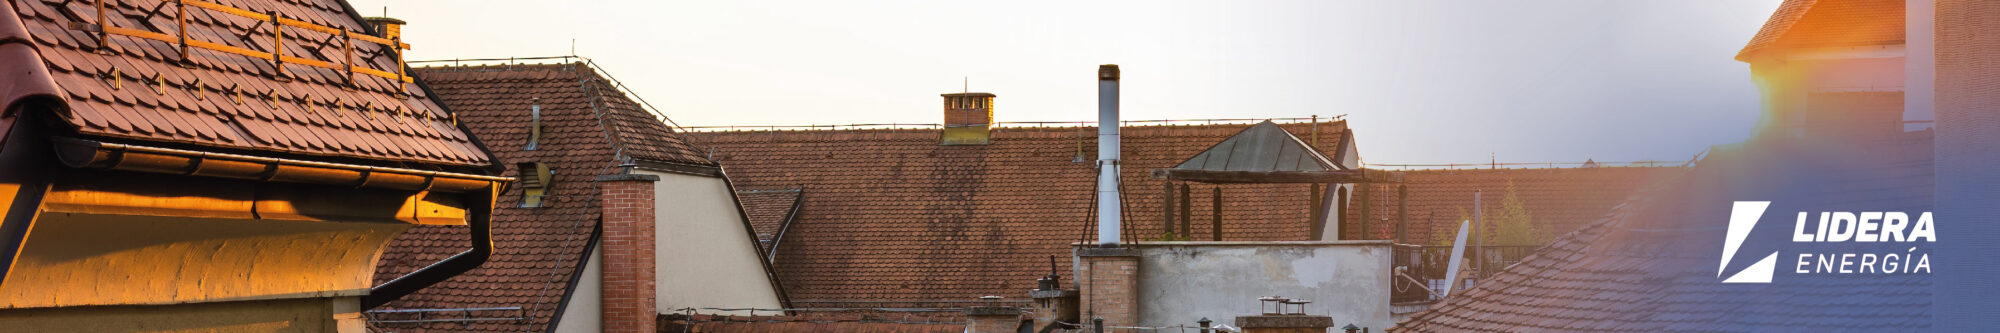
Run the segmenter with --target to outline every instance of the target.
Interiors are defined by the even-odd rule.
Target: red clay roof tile
[[[1568,234],[1483,282],[1399,323],[1391,332],[1480,331],[1918,331],[1930,328],[1931,285],[1928,274],[1872,274],[1852,277],[1800,278],[1769,284],[1724,284],[1716,274],[1716,249],[1720,249],[1732,198],[1788,198],[1774,204],[1795,207],[1852,207],[1858,203],[1888,211],[1928,211],[1932,201],[1932,139],[1928,131],[1907,133],[1894,142],[1801,152],[1798,145],[1765,142],[1739,148],[1718,149],[1691,169],[1650,184],[1603,217]],[[1810,188],[1811,193],[1790,193]]]
[[[1069,244],[1081,240],[1091,200],[1094,175],[1091,164],[1072,161],[1095,159],[1094,127],[1000,128],[993,130],[991,146],[939,146],[936,130],[841,130],[697,132],[700,142],[715,149],[716,157],[740,188],[802,187],[807,194],[801,210],[777,249],[775,270],[795,302],[808,307],[816,300],[965,300],[989,294],[1021,298],[1047,270],[1047,256],[1069,257]],[[1134,126],[1123,131],[1130,230],[1140,239],[1156,239],[1162,234],[1159,211],[1162,182],[1149,176],[1152,169],[1170,167],[1249,126],[1245,124],[1193,126]],[[1225,185],[1225,240],[1302,240],[1308,238],[1308,185],[1300,184]],[[1209,236],[1210,185],[1194,184],[1194,234]],[[1345,127],[1344,122],[1320,122],[1318,149],[1330,152]],[[1308,139],[1315,126],[1301,123],[1282,126]]]
[[[1481,191],[1482,207],[1492,214],[1500,212],[1510,190],[1518,198],[1537,231],[1550,238],[1571,232],[1601,217],[1653,179],[1686,171],[1684,167],[1602,167],[1596,168],[1416,170],[1402,172],[1408,193],[1409,223],[1403,243],[1426,245],[1450,245],[1460,221],[1473,214],[1473,192]],[[1350,221],[1367,222],[1358,228],[1348,228],[1358,233],[1348,236],[1353,239],[1393,239],[1397,212],[1397,184],[1363,185],[1370,194],[1353,204],[1369,209],[1368,221],[1362,221],[1359,209],[1350,210]]]
[[[437,125],[450,119],[440,112],[399,120],[381,116],[394,108],[439,110],[424,91],[412,84],[408,98],[397,97],[401,86],[381,77],[357,75],[354,87],[345,87],[341,71],[305,66],[285,66],[290,82],[274,80],[275,69],[266,60],[195,48],[182,66],[176,44],[112,34],[107,40],[109,49],[96,50],[96,36],[67,28],[70,23],[95,23],[96,9],[82,1],[29,0],[13,2],[6,20],[20,25],[38,45],[39,65],[68,92],[66,109],[58,115],[80,134],[97,136],[281,153],[456,166],[484,166],[491,158],[455,129]],[[277,12],[285,17],[360,32],[363,25],[336,0],[226,2],[253,12]],[[204,9],[190,9],[190,38],[266,50],[273,43],[267,34],[251,34],[247,44],[236,37],[252,20],[231,15],[212,15]],[[265,103],[234,103],[230,88],[252,90],[261,98],[276,98],[279,104],[297,104],[308,98],[342,101],[340,107],[375,117],[334,120],[307,116]],[[134,20],[153,8],[150,1],[107,0],[108,22],[121,28],[174,31],[172,17],[152,17],[146,22]],[[306,29],[286,28],[286,53],[312,59],[327,59],[333,50],[308,51],[331,35]],[[377,68],[395,68],[394,58],[356,56]],[[354,43],[357,55],[380,52],[382,47],[371,43]],[[349,133],[339,141],[332,138],[358,123],[364,130]],[[349,149],[346,144],[359,142],[366,149]],[[237,127],[253,137],[245,140],[237,134]]]
[[[1802,48],[1891,45],[1903,44],[1905,37],[1905,0],[1786,0],[1752,39],[1735,57],[1740,61],[1748,61],[1753,54],[1776,48]]]
[[[638,158],[667,158],[685,164],[707,163],[689,148],[651,140],[668,137],[684,143],[649,115],[601,119],[599,115],[644,112],[615,91],[591,66],[574,64],[418,68],[414,73],[436,91],[438,98],[457,112],[460,121],[494,151],[495,155],[511,163],[546,163],[554,172],[542,208],[519,208],[523,194],[519,188],[500,194],[494,216],[494,242],[500,246],[483,266],[390,303],[386,307],[406,309],[489,307],[521,307],[526,320],[481,322],[465,327],[453,322],[423,327],[455,331],[520,332],[545,330],[582,263],[600,215],[594,176],[616,172],[618,146],[606,138],[629,138],[627,147],[648,147],[664,155],[645,155]],[[463,250],[465,228],[450,226],[419,226],[401,235],[384,251],[377,274],[379,283]],[[536,150],[525,150],[531,106],[538,102],[542,109],[544,132]],[[650,132],[643,135],[606,134],[611,131]],[[605,123],[628,123],[621,127],[606,130]],[[412,328],[403,324],[377,324],[397,329]],[[508,165],[507,177],[517,175],[516,165]]]

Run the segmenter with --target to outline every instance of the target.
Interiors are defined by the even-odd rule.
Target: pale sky
[[[1731,59],[1782,0],[1290,1],[702,1],[350,0],[365,15],[387,14],[411,22],[404,30],[411,60],[569,55],[573,38],[577,55],[589,57],[682,125],[790,125],[941,122],[940,93],[958,92],[968,76],[971,90],[995,93],[997,121],[1082,121],[1095,119],[1095,71],[1098,64],[1118,63],[1123,71],[1122,99],[1124,119],[1265,118],[1347,115],[1366,163],[1415,163],[1534,162],[1684,160],[1712,145],[1746,139],[1760,110],[1747,65]]]

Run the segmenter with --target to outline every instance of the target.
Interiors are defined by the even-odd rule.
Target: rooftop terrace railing
[[[1449,268],[1452,246],[1432,246],[1398,245],[1392,259],[1392,269],[1398,269],[1392,285],[1391,303],[1431,301],[1441,299],[1436,296],[1449,281],[1445,281]],[[1492,276],[1519,262],[1543,246],[1532,245],[1473,246],[1466,247],[1464,269],[1476,274],[1468,277],[1474,279]]]

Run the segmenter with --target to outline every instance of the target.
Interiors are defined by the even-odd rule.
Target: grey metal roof
[[[1294,135],[1286,131],[1276,124],[1267,120],[1246,129],[1179,164],[1170,170],[1229,171],[1335,171],[1349,169],[1334,162]]]

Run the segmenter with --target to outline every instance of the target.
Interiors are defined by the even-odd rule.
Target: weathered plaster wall
[[[634,173],[658,175],[661,179],[656,185],[656,225],[658,312],[674,312],[683,308],[753,308],[772,309],[783,308],[762,265],[762,260],[730,190],[721,178],[646,171],[641,170]],[[745,312],[700,311],[706,313],[750,314]]]
[[[0,311],[0,331],[11,332],[348,332],[361,333],[365,331],[358,312],[358,300],[352,297],[223,302],[143,306],[118,306],[18,309]],[[336,320],[337,316],[351,320]]]
[[[1202,317],[1234,326],[1235,316],[1258,314],[1259,297],[1272,295],[1313,300],[1307,308],[1309,314],[1331,316],[1338,327],[1351,323],[1380,330],[1393,324],[1389,310],[1391,247],[1390,241],[1319,241],[1315,242],[1163,242],[1130,244],[1141,256],[1138,287],[1139,322],[1146,326],[1191,325]]]
[[[39,217],[0,293],[0,309],[110,305],[165,304],[261,299],[354,296],[367,294],[382,245],[411,225],[399,223],[335,222],[308,222],[86,214],[46,212]]]

